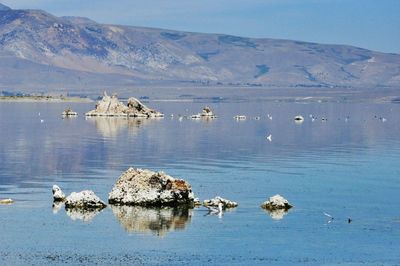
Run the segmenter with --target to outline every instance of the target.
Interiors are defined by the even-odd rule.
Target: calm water
[[[166,113],[166,118],[158,120],[129,120],[114,118],[86,119],[81,115],[77,118],[61,119],[60,114],[68,104],[22,103],[0,103],[0,198],[13,198],[16,202],[12,205],[0,205],[1,246],[0,253],[0,264],[5,265],[112,264],[240,264],[244,265],[333,264],[400,264],[400,105],[356,103],[351,104],[329,103],[314,103],[306,104],[244,101],[233,103],[150,102],[149,106]],[[192,210],[109,207],[98,213],[81,213],[52,209],[51,185],[57,184],[67,193],[92,188],[104,201],[119,175],[130,166],[161,170],[190,182],[196,195],[202,200],[218,195],[239,202],[239,207],[219,217],[207,215],[207,211],[202,208]],[[295,207],[278,220],[258,206],[269,197],[278,193],[286,197]],[[187,115],[197,113],[208,103],[220,117],[216,121],[177,120],[177,114]],[[72,108],[81,114],[94,108],[93,104],[72,104]],[[293,123],[293,116],[302,113],[306,120],[300,125]],[[249,116],[246,121],[235,121],[232,116],[242,114]],[[324,212],[335,217],[329,224]],[[313,123],[308,114],[314,114],[317,118]],[[272,143],[265,138],[272,134]],[[168,115],[172,113],[176,115],[172,120]],[[272,115],[272,120],[267,119],[267,114]]]

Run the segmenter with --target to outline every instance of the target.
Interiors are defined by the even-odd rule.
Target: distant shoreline
[[[0,102],[25,102],[29,103],[34,102],[44,103],[42,102],[49,103],[72,102],[81,103],[86,103],[93,102],[93,100],[89,98],[71,97],[46,96],[0,96]]]

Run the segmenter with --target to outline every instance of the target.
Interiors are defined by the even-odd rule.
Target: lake
[[[140,119],[104,118],[85,119],[84,113],[94,108],[94,103],[0,103],[0,199],[11,198],[16,201],[13,205],[0,205],[1,240],[0,265],[56,265],[68,263],[90,265],[154,264],[281,265],[297,264],[316,265],[349,264],[390,265],[400,264],[400,115],[400,104],[361,102],[301,102],[250,100],[220,101],[207,99],[194,101],[154,101],[150,100],[147,105],[166,114],[164,119],[145,120]],[[190,183],[196,196],[202,200],[219,196],[239,202],[239,206],[221,216],[209,215],[205,208],[185,209],[150,209],[135,207],[108,207],[100,212],[83,213],[52,208],[52,184],[58,184],[67,195],[73,191],[91,189],[106,202],[114,182],[129,166],[167,172],[171,176],[183,178]],[[281,194],[295,206],[286,213],[271,214],[260,208],[260,204],[275,194]],[[190,115],[200,112],[205,105],[210,105],[219,118],[211,120],[178,119],[178,115]],[[68,105],[78,112],[79,117],[62,119],[60,114]],[[300,114],[306,118],[302,124],[295,124],[293,117]],[[247,115],[246,121],[236,121],[233,116],[239,114]],[[323,213],[333,216],[333,221]]]

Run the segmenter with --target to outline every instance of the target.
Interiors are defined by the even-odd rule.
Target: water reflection
[[[86,223],[88,223],[92,221],[94,217],[98,215],[102,210],[98,209],[92,209],[72,208],[67,208],[66,211],[66,213],[73,221],[80,220]]]
[[[282,209],[278,209],[276,210],[265,210],[265,212],[267,212],[273,220],[281,220],[285,217],[284,216],[288,214],[288,210]]]
[[[138,232],[139,233],[151,233],[161,237],[172,231],[185,229],[187,223],[190,222],[192,215],[192,209],[184,207],[175,208],[171,207],[159,208],[149,208],[137,206],[112,206],[111,207],[113,213],[125,230],[130,233]]]
[[[53,202],[52,208],[53,214],[57,214],[61,209],[64,205],[64,203],[60,201],[56,202]]]
[[[93,123],[94,123],[97,130],[103,137],[109,138],[113,138],[117,137],[120,132],[126,128],[128,128],[129,133],[132,135],[136,135],[140,127],[147,124],[152,120],[144,118],[133,118],[111,117],[89,117],[85,119]]]

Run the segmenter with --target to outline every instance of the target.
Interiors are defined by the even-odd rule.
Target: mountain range
[[[400,54],[383,53],[346,45],[331,45],[289,40],[248,38],[221,34],[208,34],[129,26],[99,24],[87,18],[77,17],[58,17],[41,10],[14,10],[0,4],[0,90],[15,90],[32,91],[66,89],[96,89],[108,87],[128,87],[152,85],[209,86],[314,87],[351,87],[358,88],[395,87],[400,85]]]

